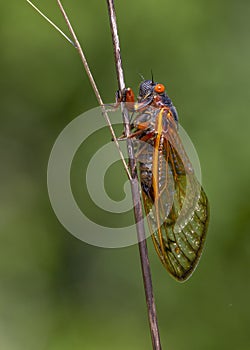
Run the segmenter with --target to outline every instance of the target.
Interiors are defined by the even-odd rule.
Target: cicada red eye
[[[165,86],[162,84],[158,84],[154,87],[154,91],[158,93],[162,93],[165,92]]]

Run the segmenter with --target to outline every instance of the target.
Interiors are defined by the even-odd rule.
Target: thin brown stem
[[[60,0],[57,0],[58,5],[62,13],[69,30],[73,38],[76,49],[77,49],[86,72],[94,92],[96,97],[99,104],[102,108],[102,112],[105,118],[111,132],[112,136],[113,139],[117,148],[124,167],[130,180],[131,180],[131,175],[121,150],[110,120],[106,110],[102,99],[94,79],[85,56],[82,48],[75,33],[73,28]]]
[[[131,175],[130,173],[119,144],[115,134],[110,120],[104,105],[96,84],[89,67],[86,58],[79,42],[66,13],[60,1],[57,1],[60,9],[63,15],[67,25],[75,41],[73,41],[53,22],[41,11],[29,0],[25,0],[49,23],[68,41],[78,50],[81,59],[95,94],[98,102],[102,109],[102,113],[107,123],[113,138],[114,142],[119,154],[126,172],[127,172],[128,178],[131,179]]]
[[[60,28],[53,22],[41,11],[29,0],[25,0],[44,18],[44,19],[59,32],[62,36],[74,46],[76,45],[74,43]]]
[[[129,160],[129,167],[132,175],[131,184],[131,188],[133,200],[135,218],[137,231],[138,241],[143,279],[146,299],[148,314],[151,335],[153,348],[155,350],[161,350],[160,335],[158,326],[156,308],[154,299],[151,275],[146,242],[145,230],[143,222],[143,212],[140,198],[140,194],[138,182],[133,145],[131,139],[127,138],[127,144]],[[116,69],[119,89],[122,90],[125,88],[125,84],[121,57],[119,40],[115,10],[113,0],[107,0],[113,43],[115,60],[116,64]],[[125,130],[125,135],[128,136],[130,132],[129,117],[128,112],[123,103],[122,112]]]

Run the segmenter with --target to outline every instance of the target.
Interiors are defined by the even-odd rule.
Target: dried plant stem
[[[102,108],[102,111],[110,130],[114,141],[119,153],[125,169],[130,180],[131,180],[131,175],[128,168],[124,158],[118,142],[111,123],[105,108],[100,94],[92,74],[90,70],[89,66],[83,51],[75,33],[67,15],[64,9],[60,0],[57,0],[58,5],[62,13],[69,30],[74,40],[74,42],[79,54],[90,82],[97,99],[98,102]]]
[[[87,62],[86,58],[79,42],[70,22],[66,13],[60,1],[57,0],[58,5],[63,15],[70,32],[74,40],[74,42],[57,26],[43,13],[29,0],[25,0],[48,22],[68,41],[78,50],[81,60],[84,66],[86,72],[95,94],[98,102],[102,109],[102,113],[107,123],[111,133],[113,139],[123,164],[125,170],[127,174],[129,179],[131,180],[131,175],[125,160],[118,141],[115,134],[110,120],[104,105],[98,89]]]
[[[161,349],[160,337],[157,319],[156,308],[154,299],[151,275],[147,249],[145,231],[143,221],[143,214],[138,183],[138,178],[137,174],[132,140],[127,137],[127,144],[129,160],[129,167],[132,175],[131,186],[134,208],[134,212],[136,223],[138,241],[144,285],[147,306],[150,329],[152,341],[153,349],[157,350]],[[113,43],[115,60],[116,64],[116,69],[119,88],[121,90],[125,89],[125,84],[122,66],[118,33],[114,4],[114,0],[107,0]],[[129,120],[129,116],[125,106],[122,106],[122,112],[125,129],[125,135],[128,136],[130,132]]]
[[[49,23],[68,41],[74,46],[75,46],[74,42],[69,38],[68,37],[58,26],[54,23],[42,12],[29,0],[25,0],[44,18],[48,23]]]

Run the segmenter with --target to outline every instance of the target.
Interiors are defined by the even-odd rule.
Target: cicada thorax
[[[155,107],[152,103],[138,112],[134,120],[132,133],[133,131],[136,135],[137,142],[135,142],[136,156],[145,209],[147,213],[151,212],[151,222],[153,222],[153,229],[154,231],[167,220],[173,201],[174,187],[174,182],[173,175],[166,161],[168,158],[169,147],[167,139],[168,130],[169,126],[177,126],[171,111],[168,106]],[[161,210],[161,214],[155,215],[158,210]],[[159,208],[159,204],[161,201],[161,208]],[[141,133],[137,134],[140,129]]]

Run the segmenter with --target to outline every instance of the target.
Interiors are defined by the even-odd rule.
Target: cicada
[[[195,174],[193,167],[184,148],[178,132],[178,115],[175,107],[166,92],[165,86],[152,80],[145,80],[140,85],[138,97],[136,102],[132,89],[128,88],[121,93],[119,98],[121,102],[125,102],[132,113],[130,138],[135,140],[136,155],[141,186],[141,193],[151,235],[155,249],[162,263],[171,276],[180,281],[186,280],[193,272],[200,258],[203,248],[207,230],[209,215],[209,206],[207,197]]]

